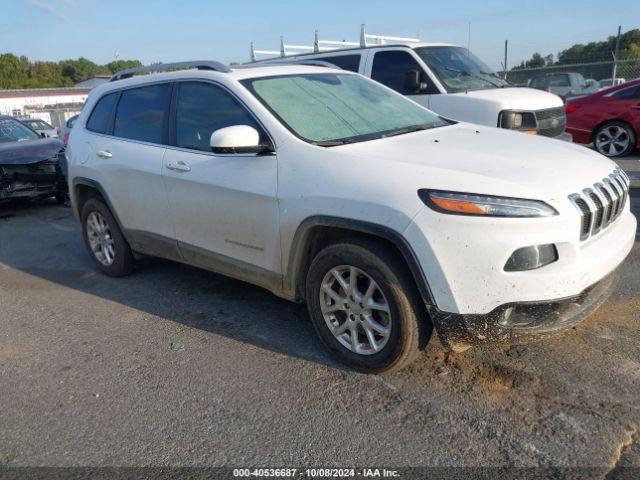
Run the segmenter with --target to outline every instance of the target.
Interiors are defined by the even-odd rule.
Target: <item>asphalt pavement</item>
[[[259,288],[197,269],[159,260],[147,261],[130,277],[115,279],[100,274],[93,266],[83,246],[80,229],[68,209],[46,201],[32,206],[0,206],[0,466],[350,466],[593,467],[584,478],[620,478],[621,466],[640,466],[640,239],[620,270],[620,279],[610,300],[584,323],[557,337],[528,345],[476,348],[461,354],[445,354],[434,336],[425,354],[411,367],[393,375],[362,375],[339,366],[321,346],[312,329],[304,306],[288,303]],[[640,196],[635,189],[632,198],[633,211],[640,214]]]

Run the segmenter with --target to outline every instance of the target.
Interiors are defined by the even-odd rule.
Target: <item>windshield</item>
[[[331,146],[386,137],[448,124],[434,114],[402,96],[358,75],[326,73],[319,74],[300,74],[249,79],[242,82],[281,122],[287,128],[303,140],[323,146]]]
[[[0,119],[0,143],[6,143],[18,141],[25,141],[39,139],[39,135],[18,121],[11,119]]]
[[[415,49],[417,53],[447,90],[452,93],[473,90],[505,87],[509,85],[507,81],[500,77],[488,66],[465,48],[448,46],[440,46],[436,47],[423,47]]]

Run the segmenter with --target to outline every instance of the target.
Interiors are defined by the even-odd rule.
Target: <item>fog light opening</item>
[[[504,266],[504,270],[508,272],[526,271],[540,268],[558,260],[558,254],[555,244],[547,244],[545,245],[539,245],[520,248],[514,251]]]

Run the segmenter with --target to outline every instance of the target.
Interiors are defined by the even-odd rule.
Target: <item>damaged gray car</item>
[[[45,138],[14,118],[6,116],[0,116],[0,202],[17,199],[38,199],[53,197],[60,203],[64,202],[68,191],[65,177],[66,163],[63,143],[57,139]]]

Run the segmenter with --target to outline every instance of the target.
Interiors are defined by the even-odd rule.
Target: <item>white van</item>
[[[514,88],[482,61],[463,47],[441,43],[424,43],[414,39],[365,34],[363,27],[360,42],[339,42],[318,40],[317,35],[314,47],[286,45],[281,41],[281,51],[264,51],[251,49],[252,61],[256,54],[278,54],[279,58],[264,59],[257,62],[297,62],[324,61],[346,70],[356,72],[380,82],[444,117],[477,124],[523,131],[528,133],[571,140],[571,135],[565,132],[566,118],[562,99],[556,95],[529,88]],[[378,42],[393,41],[393,44],[370,45],[366,42],[371,38]],[[325,45],[340,46],[360,45],[354,48],[327,49]],[[309,48],[313,53],[296,53],[296,49]]]

